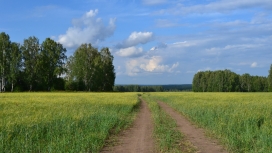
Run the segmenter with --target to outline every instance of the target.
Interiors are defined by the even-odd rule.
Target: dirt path
[[[151,153],[155,152],[155,146],[154,141],[152,135],[153,129],[153,125],[151,117],[151,114],[145,101],[142,100],[141,104],[140,105],[140,109],[134,122],[131,128],[128,129],[120,133],[117,137],[117,144],[114,145],[116,146],[109,146],[105,147],[102,151],[102,153]]]
[[[166,104],[162,102],[158,102],[162,109],[166,111],[172,118],[176,120],[178,127],[178,128],[186,137],[196,148],[197,146],[198,153],[226,153],[228,152],[224,150],[222,146],[218,145],[218,142],[215,140],[211,140],[211,139],[206,137],[204,133],[204,130],[200,128],[197,128],[193,125],[184,117],[182,115]]]

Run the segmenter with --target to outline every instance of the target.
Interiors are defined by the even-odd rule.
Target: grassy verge
[[[4,94],[0,94],[0,152],[99,152],[104,145],[106,140],[111,133],[116,133],[132,123],[135,109],[139,103],[135,93],[57,93],[6,93]]]
[[[254,152],[263,153],[272,152],[272,119],[271,121],[272,113],[272,93],[162,93],[152,93],[152,97],[162,100],[189,118],[199,126],[205,128],[210,136],[218,138],[231,152]]]
[[[191,145],[187,142],[184,140],[184,136],[177,130],[177,126],[175,120],[173,119],[161,109],[156,100],[147,93],[142,94],[143,101],[144,99],[147,103],[151,111],[154,123],[154,135],[157,147],[159,152],[167,152],[171,153],[186,152],[193,152],[195,151]]]

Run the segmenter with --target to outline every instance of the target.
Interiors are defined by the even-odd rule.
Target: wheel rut
[[[140,108],[135,120],[132,126],[129,128],[123,131],[119,134],[117,136],[117,143],[112,146],[107,146],[100,151],[103,153],[154,153],[155,151],[155,144],[152,136],[153,130],[153,124],[151,116],[151,113],[145,101],[141,100],[140,104]]]
[[[166,104],[162,102],[158,102],[158,103],[163,110],[169,114],[172,118],[176,120],[177,125],[180,132],[184,134],[187,140],[191,142],[196,148],[198,150],[197,153],[227,153],[227,151],[220,145],[219,144],[217,140],[214,140],[205,136],[205,132],[204,130],[193,125],[192,125],[190,121],[189,121],[183,116],[172,108]]]

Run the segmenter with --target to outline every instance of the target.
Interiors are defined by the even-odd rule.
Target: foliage
[[[0,92],[5,91],[6,83],[6,79],[7,79],[9,75],[10,63],[9,65],[10,53],[10,48],[11,44],[10,40],[9,35],[3,32],[1,33],[0,34]]]
[[[49,91],[53,87],[54,83],[54,80],[58,79],[57,78],[57,76],[62,76],[60,75],[64,73],[64,66],[66,58],[67,58],[65,54],[66,53],[66,49],[60,44],[49,38],[45,38],[47,39],[42,43],[41,47],[40,60],[40,66],[43,76],[42,74],[41,79],[47,87]]]
[[[24,70],[26,78],[25,78],[27,82],[29,85],[29,91],[32,91],[33,85],[39,83],[38,74],[39,76],[39,67],[40,55],[39,57],[40,51],[39,42],[38,38],[34,37],[30,37],[27,39],[25,39],[23,44],[21,48],[23,56],[24,64]]]
[[[220,70],[216,71],[202,71],[195,74],[193,80],[193,91],[196,92],[264,92],[268,91],[267,79],[266,77],[256,76],[251,76],[247,73],[242,75],[239,75],[229,70]]]
[[[270,70],[268,71],[269,73],[267,81],[268,81],[268,90],[271,91],[272,91],[272,63],[270,66]]]
[[[268,93],[192,93],[152,93],[153,98],[159,99],[165,102],[189,118],[198,125],[207,129],[212,136],[217,138],[232,152],[256,152],[261,153],[272,152],[272,125],[271,116],[272,102],[271,104],[272,95]]]
[[[135,93],[125,93],[121,94],[105,93],[21,93],[15,93],[11,94],[7,93],[2,93],[0,97],[0,152],[99,152],[105,143],[110,134],[118,132],[132,123],[134,116],[134,110],[138,104],[138,100]]]
[[[132,85],[117,85],[115,86],[114,87],[114,91],[121,92],[162,92],[163,90],[162,86],[148,86]]]
[[[170,92],[187,91],[191,91],[192,89],[192,85],[190,84],[176,84],[178,85],[172,84],[174,85],[115,85],[114,87],[114,91],[121,92],[164,92],[162,91]]]
[[[12,42],[14,43],[11,43],[11,45],[10,50],[11,48],[10,54],[10,58],[8,59],[10,63],[10,69],[8,79],[9,82],[11,82],[11,89],[12,93],[14,89],[14,84],[18,83],[17,82],[17,78],[19,75],[22,65],[22,54],[20,48],[20,44],[16,43]]]
[[[68,81],[66,87],[67,90],[96,91],[112,91],[113,89],[115,79],[115,75],[113,63],[113,57],[110,52],[108,48],[103,48],[100,52],[95,48],[90,45],[92,44],[83,44],[75,51],[74,55],[69,58],[67,64],[67,76],[66,76]],[[76,86],[72,84],[77,84]]]
[[[40,45],[39,39],[34,36],[24,39],[23,44],[11,42],[8,34],[2,32],[0,35],[0,92],[5,92],[7,88],[11,91],[50,91],[59,90],[80,91],[113,91],[113,88],[115,80],[115,75],[113,63],[113,57],[108,48],[102,48],[100,52],[89,44],[82,44],[67,61],[66,50],[61,44],[47,37]]]

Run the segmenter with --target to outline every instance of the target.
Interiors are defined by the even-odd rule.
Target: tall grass
[[[138,100],[135,93],[122,93],[117,94],[111,93],[11,93],[6,93],[4,94],[0,94],[0,152],[99,152],[107,139],[112,132],[115,133],[127,126],[133,121],[134,108],[138,105]]]
[[[222,143],[232,152],[252,152],[265,153],[272,152],[272,93],[163,93],[153,93],[152,96],[167,103],[178,111],[185,115],[200,126],[206,128],[212,136],[219,138]]]

